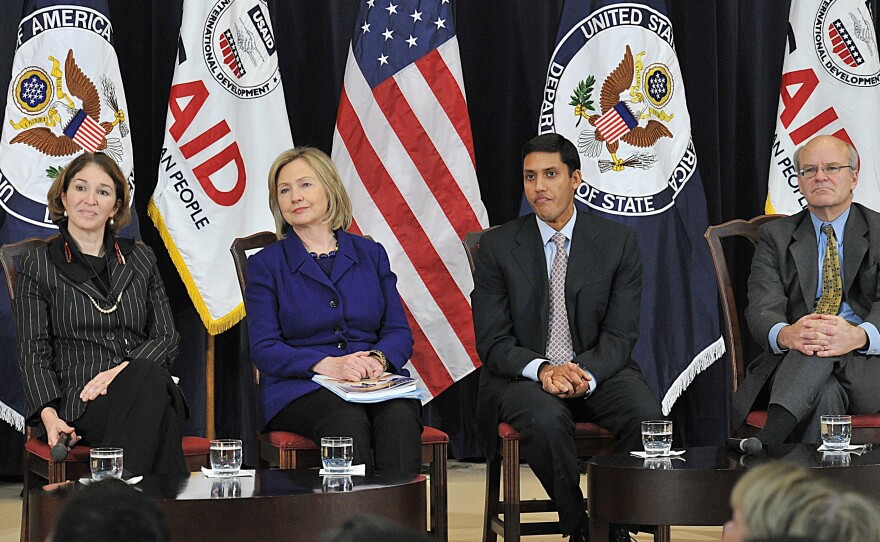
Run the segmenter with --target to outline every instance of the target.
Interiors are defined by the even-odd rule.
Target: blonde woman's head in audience
[[[736,485],[731,495],[731,506],[734,512],[733,519],[725,525],[723,542],[748,542],[761,540],[800,539],[818,542],[859,542],[869,540],[880,541],[880,504],[844,487],[825,477],[820,477],[809,470],[782,463],[770,463],[748,472]]]

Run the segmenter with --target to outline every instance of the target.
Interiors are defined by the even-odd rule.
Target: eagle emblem
[[[50,75],[55,82],[54,93],[57,100],[49,106],[48,115],[37,118],[23,118],[18,122],[8,121],[17,130],[23,130],[10,140],[11,144],[25,144],[48,156],[59,157],[69,156],[84,150],[91,152],[103,151],[118,162],[122,161],[123,149],[120,139],[109,137],[115,127],[119,126],[120,136],[124,137],[129,133],[125,121],[125,113],[119,108],[114,84],[106,77],[101,78],[101,93],[95,84],[82,70],[76,62],[72,48],[67,53],[63,72],[54,56],[48,59],[54,63]],[[102,96],[113,115],[113,121],[101,121],[102,107]],[[59,124],[64,127],[60,134],[51,129]],[[79,101],[78,108],[72,97]]]
[[[641,52],[635,60],[628,44],[623,58],[602,84],[599,102],[600,110],[592,115],[588,112],[593,109],[590,95],[594,80],[593,75],[576,87],[571,104],[575,106],[574,114],[587,120],[590,126],[581,131],[578,138],[578,150],[586,156],[599,157],[604,147],[611,156],[611,160],[598,160],[600,172],[622,171],[627,167],[650,169],[656,162],[656,156],[648,152],[639,152],[623,159],[617,156],[621,141],[638,148],[650,148],[661,138],[674,136],[665,123],[674,117],[661,110],[672,94],[672,81],[667,70],[663,70],[661,65],[652,65],[646,74],[644,86],[642,80],[644,70],[641,59],[645,52]],[[647,87],[648,97],[642,91],[642,87]],[[659,120],[649,119],[655,115]]]

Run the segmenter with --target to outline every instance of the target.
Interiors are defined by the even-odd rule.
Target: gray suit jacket
[[[152,250],[148,247],[120,238],[118,244],[126,259],[126,265],[120,265],[114,257],[109,259],[112,291],[105,298],[90,280],[77,280],[76,274],[68,269],[63,251],[63,239],[59,236],[47,245],[26,253],[20,258],[14,307],[18,341],[18,355],[25,395],[25,418],[39,437],[44,430],[38,413],[46,406],[52,404],[58,408],[59,416],[69,423],[80,417],[87,406],[78,398],[82,387],[98,373],[106,370],[126,359],[146,359],[169,369],[176,355],[179,337],[174,328],[172,315]],[[103,308],[111,307],[119,298],[117,310],[107,315],[95,309],[89,295]]]
[[[484,443],[486,457],[494,457],[497,430],[499,395],[510,380],[520,377],[523,368],[534,358],[544,358],[549,328],[549,283],[542,242],[534,214],[528,214],[482,235],[474,276],[475,287],[471,295],[477,350],[483,364],[477,410],[478,428]],[[615,374],[628,364],[638,367],[630,357],[639,333],[639,311],[641,296],[641,261],[636,236],[627,226],[583,212],[578,212],[571,243],[565,289],[566,304],[576,361],[592,373],[600,383]]]
[[[749,281],[749,304],[745,313],[751,334],[756,341],[766,346],[766,351],[748,365],[746,375],[733,400],[732,425],[736,428],[742,424],[760,392],[785,354],[776,355],[770,349],[767,340],[771,327],[780,322],[793,323],[814,310],[818,279],[818,261],[817,238],[807,210],[797,214],[770,222],[761,227]],[[846,225],[844,238],[843,287],[845,300],[860,318],[880,328],[880,294],[878,287],[880,259],[880,214],[858,204],[853,204]]]

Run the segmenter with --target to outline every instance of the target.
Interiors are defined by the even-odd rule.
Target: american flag
[[[106,133],[103,127],[99,124],[81,109],[80,109],[64,131],[64,135],[71,138],[84,149],[88,152],[93,153],[97,151],[103,140]]]
[[[596,123],[597,130],[601,133],[603,140],[610,144],[616,141],[639,124],[624,103],[619,102],[599,118]]]
[[[478,367],[469,299],[473,283],[460,239],[469,231],[480,230],[489,224],[476,178],[473,146],[452,9],[450,0],[369,0],[360,2],[340,99],[332,155],[354,204],[355,229],[370,235],[387,249],[415,340],[414,353],[408,368],[427,388],[426,402]]]

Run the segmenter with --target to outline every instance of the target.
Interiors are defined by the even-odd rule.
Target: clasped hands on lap
[[[547,363],[542,364],[538,372],[538,376],[544,390],[548,393],[564,399],[583,397],[589,391],[591,377],[584,369],[574,362],[568,362],[558,366]]]
[[[783,327],[777,337],[777,344],[781,349],[796,350],[808,356],[814,355],[825,358],[841,356],[853,351],[865,348],[867,341],[867,335],[865,330],[848,322],[838,315],[807,314],[793,324]]]
[[[383,374],[383,366],[377,358],[370,356],[368,351],[360,351],[337,357],[329,356],[324,358],[313,366],[312,370],[318,374],[342,380],[355,382],[365,379],[377,378]]]

